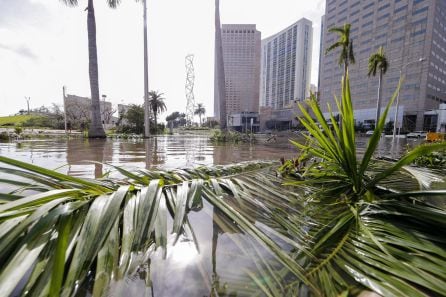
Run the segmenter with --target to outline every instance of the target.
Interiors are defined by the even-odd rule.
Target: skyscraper
[[[436,130],[438,117],[435,111],[439,108],[439,103],[446,103],[446,0],[388,0],[372,1],[350,0],[327,0],[326,5],[322,55],[331,44],[337,41],[337,34],[328,33],[328,29],[350,23],[356,63],[349,68],[355,119],[360,122],[373,124],[376,107],[378,78],[368,77],[368,58],[382,45],[389,62],[389,68],[383,79],[383,108],[396,90],[401,73],[405,78],[400,93],[400,105],[397,126],[409,131],[418,130]],[[342,68],[338,66],[339,49],[321,57],[319,90],[322,108],[326,111],[327,102],[334,106],[334,95],[340,95]],[[389,120],[393,120],[397,108],[393,107],[389,113]],[[425,62],[417,62],[423,57]]]
[[[322,58],[324,54],[323,49],[323,43],[324,39],[323,38],[325,30],[326,30],[325,25],[325,16],[324,14],[321,18],[321,28],[320,37],[319,52],[318,79],[318,83],[317,87],[320,91],[321,81],[321,77],[322,73],[321,68],[322,62]],[[319,91],[318,92],[317,96],[319,99]]]
[[[262,128],[268,128],[287,129],[296,124],[297,102],[308,98],[310,91],[311,65],[312,55],[312,22],[303,18],[277,33],[263,40],[262,41],[261,74],[260,99],[262,108],[260,114],[262,124]]]
[[[246,113],[258,113],[259,107],[259,90],[260,68],[260,51],[261,33],[256,29],[256,25],[248,24],[223,24],[221,32],[224,68],[226,112],[228,117],[235,114]]]
[[[297,101],[302,101],[308,97],[310,87],[311,67],[312,45],[312,22],[304,18],[270,37],[262,40],[261,77],[261,105],[273,107],[273,109],[283,109]]]
[[[226,126],[226,112],[225,89],[225,75],[224,71],[223,50],[222,45],[221,26],[220,19],[219,0],[215,0],[215,49],[214,72],[214,115],[216,120],[220,122],[220,127],[224,129]]]

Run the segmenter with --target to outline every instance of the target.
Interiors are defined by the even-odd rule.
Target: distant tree
[[[118,121],[116,123],[117,127],[118,126],[122,125],[124,117],[125,117],[125,113],[127,113],[123,110],[120,110],[118,113]]]
[[[117,110],[111,107],[113,106],[109,105],[105,105],[104,103],[103,107],[103,111],[102,109],[101,114],[105,124],[110,124],[111,119],[113,118],[113,114],[116,113]]]
[[[344,27],[331,27],[328,31],[332,33],[338,33],[339,37],[338,41],[333,44],[326,50],[326,54],[338,48],[342,49],[341,50],[338,64],[344,67],[344,77],[346,76],[348,69],[349,64],[355,64],[355,59],[353,49],[353,42],[350,38],[350,32],[351,24],[344,24]]]
[[[184,127],[185,125],[186,127],[187,122],[186,118],[186,114],[184,113],[180,113],[180,115],[178,119],[179,125],[180,126]]]
[[[132,132],[140,134],[142,134],[144,130],[144,110],[143,106],[142,106],[134,104],[130,105],[127,111],[124,116],[128,123],[132,129]]]
[[[346,77],[348,72],[348,68],[350,64],[355,64],[355,59],[353,49],[353,42],[350,38],[350,32],[351,24],[344,24],[344,27],[331,27],[328,31],[332,33],[338,33],[339,37],[338,41],[333,44],[326,50],[326,55],[331,51],[335,50],[336,48],[340,48],[341,50],[339,58],[338,65],[344,67],[344,76],[345,82],[347,82]],[[339,128],[342,129],[340,122]],[[342,102],[341,107],[342,109]]]
[[[379,72],[378,96],[377,101],[377,107],[376,114],[375,125],[377,125],[380,117],[381,104],[382,88],[382,81],[383,75],[387,72],[388,66],[388,62],[384,52],[384,48],[381,46],[376,53],[373,53],[370,57],[368,63],[368,76],[376,76],[377,72]]]
[[[180,113],[177,111],[174,112],[166,117],[166,121],[173,121],[177,120],[180,116]]]
[[[73,129],[79,129],[83,130],[88,128],[90,124],[91,112],[91,108],[87,104],[83,104],[81,101],[73,100],[67,100],[65,105],[67,121]]]
[[[176,128],[187,125],[186,124],[186,115],[177,111],[175,111],[166,117],[166,121],[168,122],[172,122],[173,123],[173,127]]]
[[[384,129],[384,131],[386,135],[391,134],[392,134],[394,127],[394,122],[392,121],[390,121],[386,123]]]
[[[91,104],[91,120],[92,122],[90,126],[88,136],[91,138],[105,138],[105,132],[102,125],[101,120],[99,89],[98,67],[96,34],[96,26],[94,4],[94,0],[88,0],[88,4],[86,9],[88,13],[87,16],[88,45],[89,59],[89,67],[90,87],[92,103]],[[110,8],[116,8],[120,2],[120,0],[107,0],[106,2]],[[67,6],[78,6],[78,0],[62,0]]]
[[[149,94],[149,104],[151,109],[153,113],[155,123],[155,127],[157,127],[157,116],[158,114],[163,112],[167,110],[164,100],[166,99],[162,97],[164,94],[157,91],[150,91]]]
[[[199,122],[200,126],[202,125],[201,116],[205,114],[206,110],[203,104],[202,103],[198,103],[197,107],[194,112],[194,114],[199,116]]]
[[[207,120],[205,124],[206,126],[210,128],[214,128],[219,125],[219,122],[214,119],[209,119],[211,120]]]

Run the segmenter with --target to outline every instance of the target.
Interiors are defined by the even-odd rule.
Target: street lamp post
[[[399,106],[399,98],[401,85],[398,89],[398,91],[396,101],[396,109],[394,119],[393,135],[392,140],[394,140],[396,136],[397,122],[398,118]],[[406,64],[401,67],[400,72],[400,78],[401,80],[403,69],[411,64],[420,63],[426,60],[424,59],[426,58],[420,58],[416,61],[413,61]],[[398,136],[400,133],[400,126],[398,123]]]

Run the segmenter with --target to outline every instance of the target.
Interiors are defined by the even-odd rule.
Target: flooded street
[[[257,144],[253,145],[245,144],[214,144],[205,136],[161,136],[146,140],[93,140],[83,139],[61,140],[27,140],[19,142],[0,143],[0,155],[20,160],[50,169],[56,169],[60,172],[75,176],[90,177],[100,177],[103,173],[100,165],[90,163],[85,161],[93,161],[121,166],[127,169],[138,168],[154,168],[169,169],[187,167],[196,167],[202,165],[227,164],[250,160],[278,160],[282,157],[289,158],[293,157],[295,150],[294,146],[288,143],[276,144]]]
[[[169,234],[167,240],[167,252],[165,260],[161,249],[149,250],[151,254],[138,253],[131,256],[141,258],[145,264],[136,268],[133,273],[111,283],[106,296],[265,296],[258,284],[264,281],[254,276],[263,274],[265,267],[283,268],[279,261],[250,235],[244,232],[226,215],[212,206],[207,200],[203,198],[203,207],[189,212],[187,217],[191,230],[191,234],[182,234],[176,242],[175,234]],[[151,168],[170,169],[208,165],[227,164],[252,160],[278,160],[282,157],[293,158],[298,150],[284,138],[275,143],[241,144],[214,144],[205,136],[188,136],[161,136],[146,140],[91,140],[83,139],[61,140],[35,140],[0,143],[0,155],[16,159],[71,175],[92,178],[100,178],[111,169],[104,164],[122,166],[127,169],[138,168]],[[263,209],[238,203],[233,197],[228,196],[224,199],[235,209],[246,216],[257,227],[265,232],[274,229],[273,220],[265,214]],[[393,149],[399,154],[420,141],[401,139],[393,148],[391,139],[382,138],[377,155],[389,156]],[[91,296],[94,280],[87,277],[87,281],[78,287],[76,296]],[[362,154],[369,138],[357,138],[358,154]],[[286,250],[291,248],[285,243],[271,235]],[[173,222],[169,216],[167,222],[167,230],[172,230]]]
[[[268,143],[260,142],[256,144],[214,144],[205,136],[181,135],[161,136],[146,140],[93,140],[83,139],[59,140],[55,139],[41,140],[25,140],[18,142],[0,142],[0,155],[20,160],[50,169],[56,169],[60,172],[75,176],[94,178],[102,177],[106,169],[99,164],[94,164],[87,161],[92,161],[120,166],[127,169],[138,168],[151,168],[170,169],[186,167],[195,167],[203,165],[214,165],[227,164],[251,160],[278,160],[282,157],[293,158],[298,150],[284,138],[275,143]],[[378,156],[390,156],[392,152],[392,143],[391,138],[383,138],[378,149]],[[421,141],[417,140],[398,139],[395,151],[399,154]],[[362,154],[369,138],[359,137],[357,141],[358,147],[358,154]]]

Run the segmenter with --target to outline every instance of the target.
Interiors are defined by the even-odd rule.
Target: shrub
[[[23,128],[20,126],[15,126],[14,128],[14,132],[18,135],[19,135],[23,132]]]
[[[0,140],[9,140],[9,136],[8,132],[3,131],[3,132],[0,133]]]

